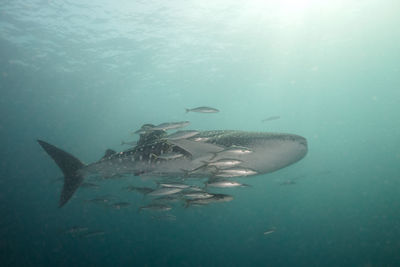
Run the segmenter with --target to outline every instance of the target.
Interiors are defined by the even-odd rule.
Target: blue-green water
[[[205,0],[173,1],[43,1],[1,0],[0,6],[0,261],[3,266],[398,266],[400,262],[400,119],[400,1],[323,1],[303,0],[293,1]],[[273,173],[240,179],[252,188],[224,189],[235,197],[234,201],[201,207],[173,209],[176,221],[157,220],[136,211],[142,200],[140,196],[121,191],[120,180],[104,181],[98,191],[80,189],[66,206],[60,209],[57,205],[62,184],[56,179],[63,175],[35,141],[39,138],[65,149],[85,162],[97,161],[107,148],[122,150],[121,140],[132,140],[130,133],[145,123],[157,123],[190,120],[192,130],[227,129],[294,133],[306,137],[309,145],[308,155],[298,163]],[[130,208],[117,210],[84,203],[89,197],[112,194],[132,203]],[[62,232],[75,225],[105,231],[103,236],[81,238]],[[184,107],[213,106],[222,111],[216,114],[185,114]],[[260,122],[270,116],[280,116],[279,120]],[[297,181],[291,185],[280,185],[291,178]],[[274,234],[262,234],[274,226]]]

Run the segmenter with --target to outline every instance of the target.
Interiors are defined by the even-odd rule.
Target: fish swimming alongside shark
[[[64,183],[59,203],[60,208],[67,203],[77,189],[82,185],[84,178],[93,175],[108,178],[125,175],[173,178],[181,177],[185,179],[196,178],[217,177],[227,173],[233,172],[237,174],[230,177],[236,177],[262,174],[272,172],[297,162],[305,156],[308,150],[306,139],[298,135],[260,132],[250,132],[230,130],[201,131],[193,137],[185,139],[169,140],[165,138],[167,135],[165,130],[155,130],[141,134],[136,146],[122,152],[118,152],[108,149],[103,157],[97,162],[85,164],[74,156],[42,140],[37,140],[41,146],[56,163],[64,174]],[[202,168],[206,162],[219,162],[227,157],[226,152],[233,149],[237,151],[236,147],[245,148],[252,153],[229,153],[229,159],[239,163],[232,170],[213,168]],[[178,157],[162,157],[169,154],[181,155]]]

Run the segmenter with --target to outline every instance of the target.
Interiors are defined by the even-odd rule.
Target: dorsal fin
[[[111,149],[107,149],[105,152],[105,155],[101,158],[103,159],[111,156],[112,155],[117,153],[117,152]]]

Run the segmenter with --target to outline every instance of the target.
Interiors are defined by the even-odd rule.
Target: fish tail
[[[85,166],[81,161],[72,155],[48,143],[41,140],[37,140],[40,145],[55,162],[64,174],[64,183],[59,202],[59,207],[61,207],[68,202],[71,197],[81,184],[83,180],[83,176],[78,171]]]
[[[185,113],[191,112],[190,111],[190,109],[189,108],[185,108]]]
[[[190,205],[189,201],[187,198],[185,201],[184,208],[188,208]]]
[[[149,157],[152,158],[150,157],[154,157],[154,159],[158,159],[159,157],[159,156],[153,153],[150,153]]]
[[[191,171],[192,170],[179,169],[184,173],[183,176],[182,180],[186,180],[184,179],[186,178],[190,175]]]
[[[210,158],[210,162],[211,161],[216,158],[218,154],[217,153],[219,152],[214,152],[210,154],[214,155]]]

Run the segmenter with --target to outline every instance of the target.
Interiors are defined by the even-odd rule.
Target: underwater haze
[[[1,266],[399,266],[400,260],[400,2],[396,0],[335,1],[299,0],[178,0],[174,1],[148,0],[85,1],[71,0],[1,0],[0,5],[0,260]],[[171,211],[137,211],[149,197],[122,189],[130,185],[156,187],[152,179],[136,176],[101,180],[81,186],[65,206],[58,208],[63,174],[37,142],[39,138],[70,153],[86,163],[98,161],[107,149],[123,151],[130,147],[120,143],[138,140],[138,135],[131,134],[146,123],[157,124],[190,120],[189,130],[234,130],[296,134],[305,137],[308,143],[308,154],[301,161],[275,172],[233,179],[250,187],[211,189],[234,197],[232,201],[194,207],[177,202]],[[209,114],[184,111],[199,106],[215,107],[221,112]],[[127,205],[113,206],[96,203],[95,199],[104,197]]]

